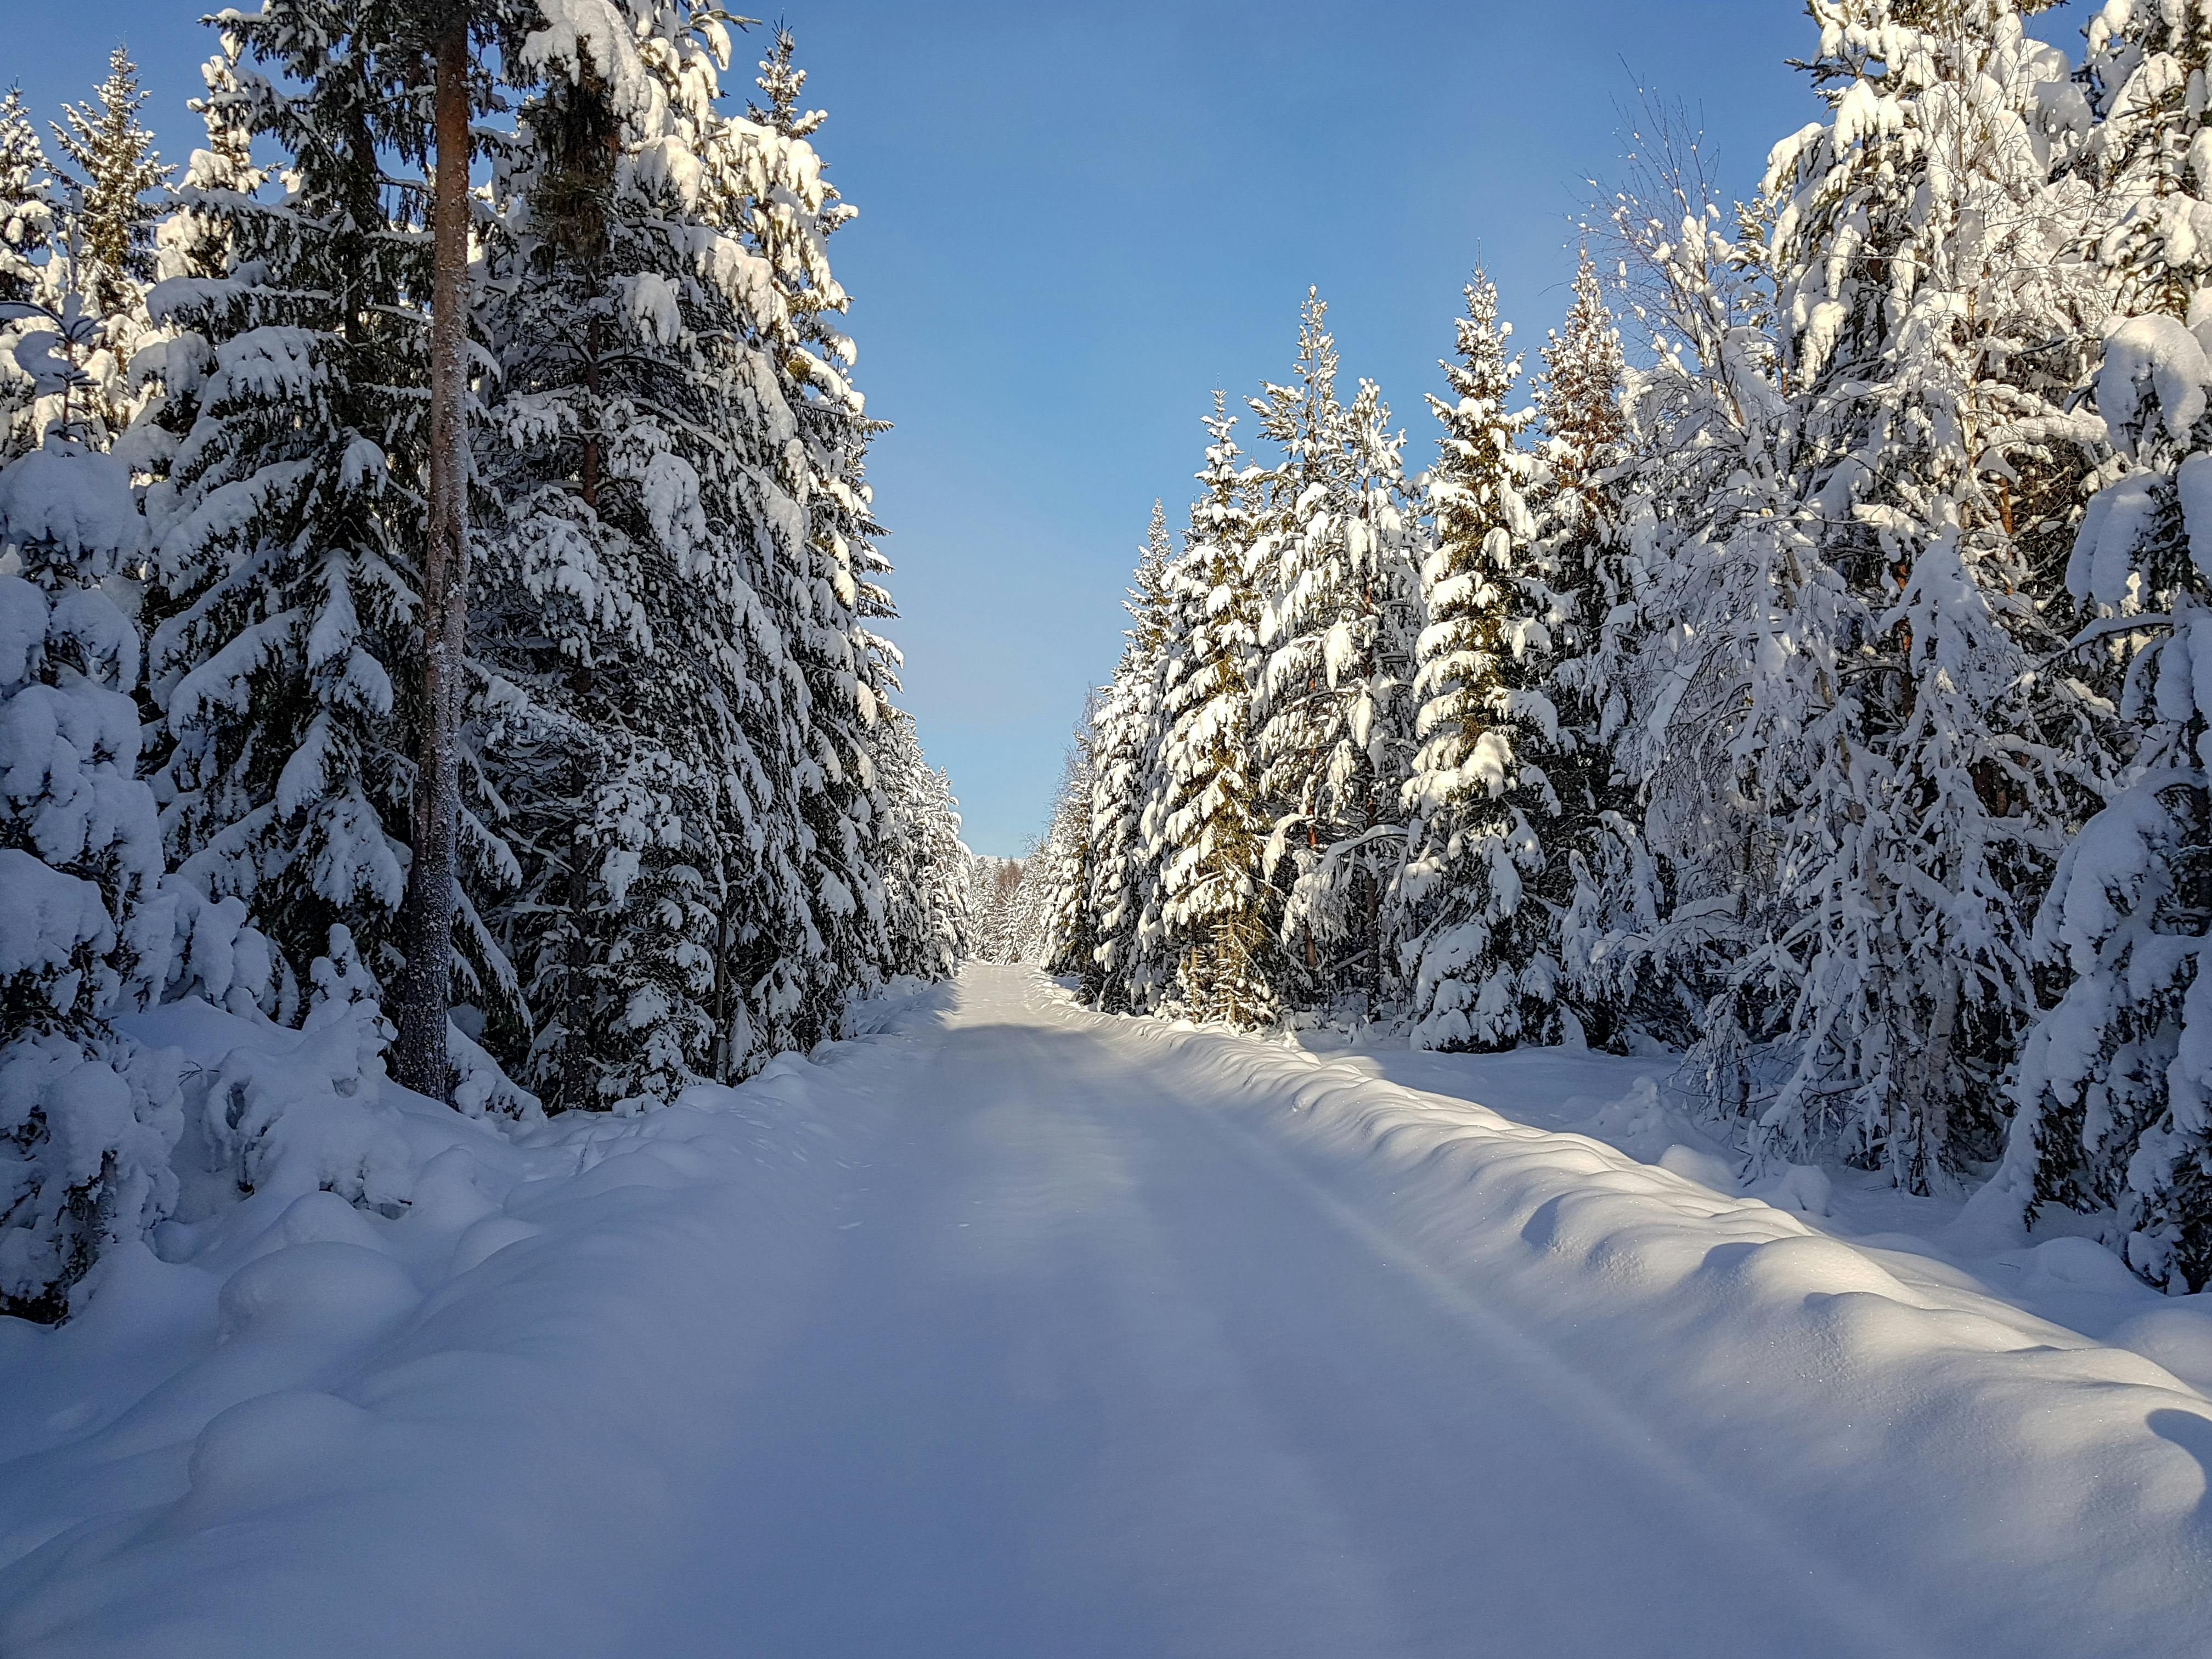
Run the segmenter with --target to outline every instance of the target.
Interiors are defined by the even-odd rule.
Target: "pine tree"
[[[173,1053],[148,1053],[115,1030],[113,1017],[183,996],[198,997],[242,1017],[290,1016],[295,988],[285,965],[235,899],[217,902],[165,872],[157,802],[139,771],[142,638],[137,622],[146,574],[148,526],[129,463],[95,447],[105,424],[85,402],[80,342],[100,335],[106,322],[70,291],[54,310],[12,301],[52,328],[30,333],[33,394],[60,410],[37,449],[0,465],[0,1312],[52,1321],[72,1310],[85,1277],[112,1247],[142,1237],[167,1214],[178,1189],[171,1156],[185,1125]]]
[[[155,273],[155,228],[165,207],[173,169],[161,161],[153,134],[140,124],[139,112],[150,95],[139,88],[137,67],[119,44],[112,52],[108,76],[94,94],[94,102],[68,106],[53,130],[64,166],[59,170],[65,193],[61,232],[70,253],[65,267],[87,306],[106,320],[100,350],[90,368],[98,383],[100,411],[111,433],[121,431],[134,414],[131,361],[149,333],[144,295]]]
[[[0,545],[12,570],[0,579],[0,1313],[53,1322],[70,1311],[71,1291],[110,1248],[143,1235],[174,1202],[177,1180],[168,1158],[185,1127],[174,1058],[143,1053],[115,1033],[110,1018],[158,999],[169,975],[176,915],[160,893],[161,840],[152,794],[137,778],[139,635],[115,599],[143,556],[145,527],[125,465],[84,444],[80,426],[0,469]]]
[[[2212,267],[2193,230],[2209,192],[2197,155],[2208,125],[2199,94],[2212,52],[2212,16],[2194,4],[2110,11],[2091,23],[2087,73],[2100,118],[2083,168],[2115,213],[2097,249],[2121,323],[2108,334],[2094,386],[2095,405],[2121,457],[2120,474],[2092,500],[2072,550],[2066,585],[2098,617],[2083,638],[2126,674],[2119,708],[2136,744],[2124,786],[2067,848],[2035,921],[2035,945],[2071,972],[2071,984],[2028,1033],[2012,1091],[2018,1105],[2002,1170],[1985,1198],[2021,1215],[2048,1205],[2099,1215],[2104,1237],[2149,1281],[2183,1292],[2212,1282],[2212,1073],[2198,1054],[2212,1019],[2212,983],[2199,973],[2212,901],[2212,703],[2195,667],[2212,642],[2212,592],[2203,555],[2212,547],[2209,389],[2212,363],[2188,323],[2211,313]]]
[[[756,82],[768,102],[750,107],[763,154],[777,156],[790,184],[766,171],[747,185],[744,222],[750,243],[773,270],[779,302],[761,340],[797,429],[799,449],[780,456],[776,483],[806,514],[806,531],[768,563],[769,589],[804,684],[803,740],[792,761],[814,896],[814,925],[823,941],[806,994],[811,1022],[794,1034],[802,1043],[825,1033],[835,1010],[881,967],[883,918],[880,870],[885,801],[873,772],[872,733],[896,687],[896,652],[873,628],[894,614],[866,469],[867,448],[889,424],[872,418],[852,377],[857,349],[840,325],[850,302],[827,260],[827,241],[858,212],[827,181],[811,141],[827,117],[799,103],[807,75],[795,65],[793,34],[780,26]],[[767,491],[758,508],[772,525],[781,515]]]
[[[1388,412],[1368,382],[1349,411],[1335,398],[1336,354],[1323,303],[1310,292],[1301,313],[1297,377],[1250,403],[1283,459],[1269,476],[1266,536],[1252,556],[1261,568],[1259,642],[1266,656],[1255,690],[1257,785],[1276,822],[1267,860],[1271,878],[1285,890],[1285,941],[1302,967],[1297,1000],[1327,1003],[1343,998],[1365,1013],[1376,1012],[1389,988],[1380,923],[1382,891],[1402,855],[1397,800],[1412,752],[1411,672],[1419,599],[1396,441],[1387,434]]]
[[[1026,923],[1030,931],[1023,955],[1050,975],[1076,976],[1079,995],[1091,988],[1085,981],[1096,969],[1097,929],[1088,902],[1096,857],[1091,837],[1091,802],[1097,779],[1091,735],[1099,694],[1093,692],[1067,750],[1051,823],[1024,874],[1035,892],[1035,912]]]
[[[1605,301],[1594,262],[1583,252],[1566,322],[1547,343],[1534,399],[1544,428],[1540,478],[1531,502],[1536,551],[1562,612],[1547,690],[1559,714],[1561,732],[1544,770],[1561,805],[1535,890],[1557,916],[1565,1000],[1589,1039],[1610,1044],[1637,1013],[1609,974],[1602,947],[1607,933],[1632,915],[1637,799],[1614,751],[1628,720],[1631,666],[1643,629],[1639,604],[1647,580],[1629,533],[1626,479],[1631,433],[1623,404],[1626,373],[1620,333]]]
[[[1143,552],[1123,604],[1131,621],[1120,660],[1094,717],[1096,771],[1089,825],[1096,860],[1087,901],[1097,936],[1092,963],[1085,981],[1089,1000],[1109,1012],[1148,1006],[1163,977],[1139,949],[1139,928],[1149,902],[1157,905],[1158,866],[1148,852],[1143,828],[1146,806],[1154,786],[1154,763],[1162,733],[1162,681],[1166,662],[1175,554],[1167,532],[1164,506],[1156,500]]]
[[[1420,572],[1427,623],[1419,638],[1418,751],[1403,796],[1411,821],[1404,864],[1392,892],[1415,1046],[1436,1048],[1495,1048],[1549,1037],[1555,1029],[1559,970],[1547,915],[1529,888],[1547,863],[1537,820],[1557,814],[1557,798],[1538,757],[1559,739],[1559,720],[1545,689],[1563,607],[1534,554],[1534,524],[1523,498],[1534,469],[1517,441],[1534,414],[1507,408],[1521,360],[1505,356],[1510,327],[1498,321],[1496,289],[1478,271],[1457,325],[1456,360],[1443,363],[1454,399],[1430,399],[1444,431],[1427,486],[1436,537]]]
[[[24,110],[20,88],[12,87],[0,103],[0,305],[35,305],[47,295],[48,284],[58,268],[46,262],[59,217],[52,177],[35,128]],[[37,447],[36,397],[29,374],[15,362],[13,343],[34,325],[27,316],[11,320],[0,316],[0,459]]]
[[[743,1077],[770,1054],[830,1036],[847,1000],[891,969],[884,874],[890,806],[879,774],[896,653],[868,625],[890,611],[863,458],[878,424],[835,365],[854,354],[830,321],[846,304],[822,253],[823,240],[849,215],[823,181],[785,35],[763,69],[770,106],[740,121],[715,108],[720,15],[704,9],[641,17],[633,69],[554,57],[501,171],[492,326],[504,368],[494,416],[507,437],[495,466],[503,516],[489,545],[484,597],[511,700],[494,764],[526,846],[519,895],[501,924],[528,964],[535,1074],[578,1103],[664,1101],[692,1079]],[[650,95],[620,101],[634,75]]]
[[[1168,579],[1169,601],[1176,613],[1162,681],[1162,732],[1158,761],[1158,793],[1148,813],[1156,842],[1163,940],[1176,963],[1172,1005],[1196,1018],[1248,1027],[1266,1024],[1281,1012],[1279,953],[1274,945],[1276,902],[1264,878],[1269,827],[1253,761],[1252,679],[1260,667],[1259,605],[1250,562],[1259,536],[1230,416],[1217,392],[1199,499],[1193,507],[1185,553]]]
[[[58,216],[46,159],[34,127],[24,108],[20,86],[12,86],[0,102],[0,301],[32,300],[40,292],[44,255],[52,240]]]
[[[111,53],[108,77],[94,93],[95,102],[67,106],[64,121],[53,129],[61,154],[76,170],[68,176],[76,194],[69,215],[82,283],[91,301],[111,317],[133,308],[155,274],[154,234],[162,204],[147,199],[165,193],[175,169],[161,163],[151,133],[139,123],[139,111],[150,96],[138,85],[137,69],[120,44]]]
[[[883,849],[885,915],[885,964],[890,974],[932,980],[950,977],[973,947],[970,888],[974,859],[960,841],[961,821],[948,777],[927,765],[910,714],[891,709],[877,726],[878,771],[887,803]]]
[[[207,68],[209,141],[183,191],[184,221],[163,255],[179,268],[149,298],[155,319],[176,336],[160,352],[157,415],[132,430],[163,479],[149,500],[156,539],[149,596],[150,693],[163,720],[155,779],[167,848],[181,873],[210,900],[237,896],[295,964],[321,955],[334,926],[346,927],[369,972],[386,979],[399,967],[398,915],[410,856],[423,524],[426,246],[416,185],[385,170],[420,88],[338,0],[274,0],[258,13],[225,15],[223,53]],[[487,1003],[512,996],[512,971],[477,920],[473,899],[510,877],[513,859],[496,835],[470,814],[463,986]],[[253,136],[291,150],[278,193],[264,191],[246,146]]]

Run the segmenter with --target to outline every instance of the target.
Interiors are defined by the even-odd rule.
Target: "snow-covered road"
[[[838,1263],[800,1336],[769,1364],[729,1450],[713,1511],[638,1652],[674,1656],[1373,1656],[1903,1653],[1916,1650],[1869,1612],[1880,1600],[1656,1449],[1636,1421],[1267,1143],[1211,1109],[1218,1091],[1199,1055],[1143,1043],[1070,1009],[1024,971],[972,969],[956,1013],[911,1061],[930,1093],[884,1133],[847,1201]]]
[[[1112,1659],[1427,1656],[2184,1656],[2212,1651],[2212,1403],[2143,1356],[2092,1343],[1936,1273],[1902,1276],[1783,1211],[1279,1043],[1086,1014],[1027,969],[977,967],[864,1037],[640,1120],[568,1120],[514,1141],[422,1105],[393,1119],[417,1145],[413,1200],[389,1221],[314,1191],[268,1194],[120,1272],[86,1317],[57,1332],[0,1331],[0,1650],[16,1659],[409,1655],[410,1659]],[[1630,1063],[1559,1055],[1560,1084]]]

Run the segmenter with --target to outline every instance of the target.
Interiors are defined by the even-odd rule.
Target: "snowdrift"
[[[12,1656],[533,1655],[616,1652],[673,1531],[690,1520],[702,1429],[736,1411],[747,1376],[808,1293],[811,1248],[825,1249],[821,1066],[786,1058],[738,1090],[696,1088],[669,1109],[629,1120],[576,1115],[532,1128],[466,1117],[380,1080],[342,1096],[311,1037],[186,1003],[140,1019],[133,1035],[182,1048],[189,1066],[219,1068],[267,1119],[251,1196],[185,1193],[185,1219],[107,1262],[82,1316],[56,1329],[0,1319],[0,1651]]]
[[[1628,1435],[1646,1437],[1693,1479],[1756,1500],[1816,1557],[1871,1566],[1809,1591],[1878,1601],[1932,1651],[1977,1655],[2196,1655],[2212,1650],[2212,1401],[2146,1354],[2105,1346],[1963,1285],[1932,1261],[1903,1278],[1874,1252],[1822,1234],[1789,1200],[1724,1196],[1692,1176],[1639,1162],[1593,1138],[1523,1126],[1479,1105],[1378,1079],[1361,1062],[1334,1062],[1247,1037],[1123,1020],[1133,1038],[1175,1055],[1207,1098],[1334,1197],[1342,1218],[1425,1276],[1458,1308],[1512,1325],[1565,1389],[1594,1392]],[[2142,1315],[2126,1335],[2201,1376],[2212,1319],[2179,1311],[2171,1322]],[[2109,1253],[2083,1239],[2046,1243],[2046,1273],[2126,1273]],[[1563,1074],[1590,1057],[1550,1050]]]

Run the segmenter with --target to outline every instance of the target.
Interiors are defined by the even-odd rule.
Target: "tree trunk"
[[[567,900],[569,932],[564,962],[564,1004],[561,1100],[565,1109],[578,1109],[586,1106],[590,951],[586,917],[590,895],[590,849],[584,829],[593,769],[588,742],[580,742],[575,768],[577,791],[572,811]],[[601,348],[600,319],[595,311],[587,325],[585,374],[588,399],[580,470],[580,494],[582,505],[594,516],[599,504],[600,446],[597,423],[601,390],[599,360]],[[592,673],[586,666],[572,677],[572,687],[580,699],[590,695]],[[598,283],[592,283],[592,302],[598,301]]]
[[[467,10],[458,3],[435,50],[435,65],[429,392],[430,420],[429,492],[422,613],[422,723],[412,811],[413,848],[404,927],[406,962],[402,979],[394,1070],[401,1085],[438,1098],[447,1098],[451,1083],[446,1032],[451,982],[459,811],[458,745],[466,635],[468,437],[466,428],[465,294],[470,161]]]

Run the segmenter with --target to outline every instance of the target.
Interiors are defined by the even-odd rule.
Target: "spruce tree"
[[[2081,636],[2096,655],[2124,674],[2118,708],[2135,744],[2124,786],[2067,848],[2035,921],[2035,943],[2072,981],[2027,1035],[2012,1091],[2019,1106],[2000,1172],[1983,1201],[2027,1216],[2050,1206],[2098,1216],[2101,1236],[2150,1282],[2182,1292],[2212,1283],[2212,1073],[2200,1054],[2212,1023],[2212,981],[2201,974],[2207,923],[2212,921],[2211,699],[2196,666],[2212,646],[2212,590],[2203,555],[2212,547],[2212,420],[2206,412],[2212,365],[2190,323],[2212,313],[2212,266],[2193,229],[2212,192],[2197,161],[2208,122],[2199,94],[2212,52],[2212,20],[2198,7],[2145,7],[2093,21],[2087,75],[2100,118],[2082,168],[2114,213],[2095,246],[2120,322],[2109,332],[2091,391],[2119,457],[2119,475],[2092,499],[2072,550],[2066,585],[2096,617]]]
[[[141,125],[138,113],[150,96],[138,84],[138,70],[120,44],[111,53],[108,76],[88,102],[70,105],[53,129],[71,195],[66,216],[81,283],[89,302],[112,319],[136,313],[155,274],[155,230],[174,169],[161,163],[152,133]]]
[[[789,185],[769,173],[746,189],[743,220],[749,242],[771,268],[779,302],[760,331],[761,345],[798,432],[799,450],[780,453],[773,485],[805,511],[805,529],[766,562],[766,595],[775,604],[804,686],[803,735],[790,761],[811,874],[815,927],[823,942],[806,995],[811,1016],[795,1040],[809,1042],[827,1030],[836,1008],[881,967],[884,797],[872,771],[873,732],[896,689],[896,652],[874,629],[894,613],[865,465],[869,446],[889,425],[871,417],[853,376],[857,349],[841,325],[851,302],[828,262],[828,240],[858,212],[828,181],[812,142],[827,117],[800,104],[807,74],[795,65],[793,34],[779,26],[756,83],[767,102],[750,106],[750,121],[773,136]],[[775,489],[764,489],[757,507],[771,526],[781,517]]]
[[[1267,859],[1269,878],[1287,894],[1281,922],[1298,983],[1292,1000],[1321,1006],[1341,1001],[1352,1014],[1376,1013],[1391,985],[1380,919],[1383,890],[1402,856],[1397,799],[1412,751],[1412,662],[1419,604],[1410,514],[1387,413],[1371,384],[1364,383],[1351,410],[1336,398],[1337,356],[1322,301],[1310,292],[1301,312],[1297,375],[1250,402],[1282,458],[1268,476],[1265,538],[1255,550],[1262,604],[1257,639],[1266,658],[1255,687],[1257,785],[1275,823]]]
[[[1498,321],[1496,289],[1478,271],[1456,325],[1456,360],[1443,363],[1454,398],[1430,399],[1444,431],[1427,487],[1435,537],[1420,572],[1426,617],[1415,681],[1419,748],[1403,794],[1409,821],[1404,863],[1392,892],[1414,1045],[1431,1048],[1498,1048],[1555,1034],[1559,974],[1548,915],[1531,888],[1547,861],[1540,824],[1557,814],[1558,801],[1540,759],[1559,738],[1558,717],[1545,689],[1564,605],[1551,589],[1534,549],[1535,526],[1524,500],[1533,463],[1517,442],[1534,415],[1507,407],[1521,360],[1505,356],[1510,327]]]
[[[716,108],[720,16],[702,8],[640,21],[634,68],[553,56],[500,173],[491,327],[503,366],[493,418],[506,437],[492,465],[501,513],[481,593],[509,698],[493,764],[526,847],[519,893],[500,924],[527,964],[532,1074],[574,1103],[654,1103],[700,1078],[734,1080],[776,1052],[831,1035],[847,998],[890,970],[884,859],[889,807],[879,774],[896,653],[867,625],[889,610],[863,459],[875,424],[835,365],[854,356],[830,320],[846,303],[821,253],[822,240],[848,214],[823,183],[784,38],[763,70],[771,106],[740,120]],[[633,74],[650,94],[623,100]]]
[[[1152,793],[1161,726],[1162,682],[1166,659],[1175,553],[1167,532],[1164,507],[1156,500],[1143,552],[1122,605],[1130,619],[1120,661],[1095,714],[1096,779],[1090,811],[1095,864],[1088,900],[1097,936],[1089,986],[1096,1005],[1110,1012],[1146,1006],[1159,978],[1139,948],[1139,930],[1148,901],[1157,901],[1158,866],[1149,853],[1143,827],[1146,805]]]
[[[110,1020],[158,999],[169,976],[177,915],[161,891],[161,837],[152,795],[137,776],[140,638],[118,604],[144,554],[145,526],[125,465],[87,446],[82,423],[0,469],[0,1314],[55,1322],[70,1312],[72,1290],[112,1246],[139,1237],[174,1203],[177,1180],[168,1158],[185,1127],[174,1055],[147,1054],[116,1034]]]
[[[1158,795],[1151,810],[1158,845],[1163,939],[1176,964],[1171,1005],[1192,1017],[1247,1027],[1265,1024],[1282,1011],[1275,896],[1264,878],[1269,826],[1253,760],[1252,680],[1260,667],[1259,605],[1250,562],[1258,534],[1230,417],[1218,392],[1200,480],[1205,490],[1193,507],[1184,555],[1168,580],[1177,617],[1163,678]]]
[[[1088,900],[1096,857],[1091,837],[1091,802],[1097,779],[1092,734],[1098,694],[1092,693],[1066,754],[1051,822],[1024,876],[1036,893],[1036,909],[1028,924],[1031,936],[1024,959],[1035,961],[1048,975],[1075,976],[1079,996],[1096,996],[1087,976],[1096,972],[1097,928]]]
[[[1615,751],[1628,721],[1631,665],[1644,630],[1640,604],[1647,578],[1631,538],[1626,478],[1631,433],[1623,404],[1626,373],[1620,337],[1587,250],[1581,256],[1569,316],[1544,347],[1534,399],[1543,425],[1540,477],[1531,500],[1538,553],[1562,612],[1548,687],[1561,726],[1545,772],[1561,805],[1536,890],[1557,916],[1565,999],[1591,1041],[1611,1044],[1638,1015],[1611,975],[1603,946],[1606,933],[1623,919],[1621,895],[1633,878],[1637,798]]]
[[[418,183],[386,172],[419,115],[413,60],[364,29],[377,21],[334,0],[274,0],[255,14],[225,14],[222,53],[207,68],[210,143],[182,192],[183,219],[163,253],[178,269],[150,296],[155,319],[174,336],[159,354],[159,400],[144,451],[165,477],[148,500],[156,539],[149,595],[150,696],[161,718],[154,775],[169,854],[185,878],[210,899],[240,898],[294,964],[307,964],[343,925],[368,970],[387,983],[404,962],[398,921],[412,856],[410,803],[416,777],[425,482],[428,251]],[[474,812],[465,814],[463,994],[494,1006],[514,994],[505,956],[478,922],[475,900],[512,877],[512,854]],[[257,137],[289,155],[276,189],[265,189],[246,148]]]
[[[878,772],[887,804],[883,854],[885,912],[885,965],[890,974],[933,980],[949,977],[971,950],[973,926],[970,912],[972,856],[960,842],[960,817],[947,776],[927,765],[910,714],[891,709],[878,726]]]
[[[49,296],[48,285],[60,269],[46,261],[59,217],[53,182],[35,127],[25,112],[19,88],[11,88],[0,103],[0,305],[31,306]],[[16,363],[12,345],[35,325],[27,314],[12,319],[0,315],[0,459],[36,447],[39,439],[36,396],[30,374]]]

